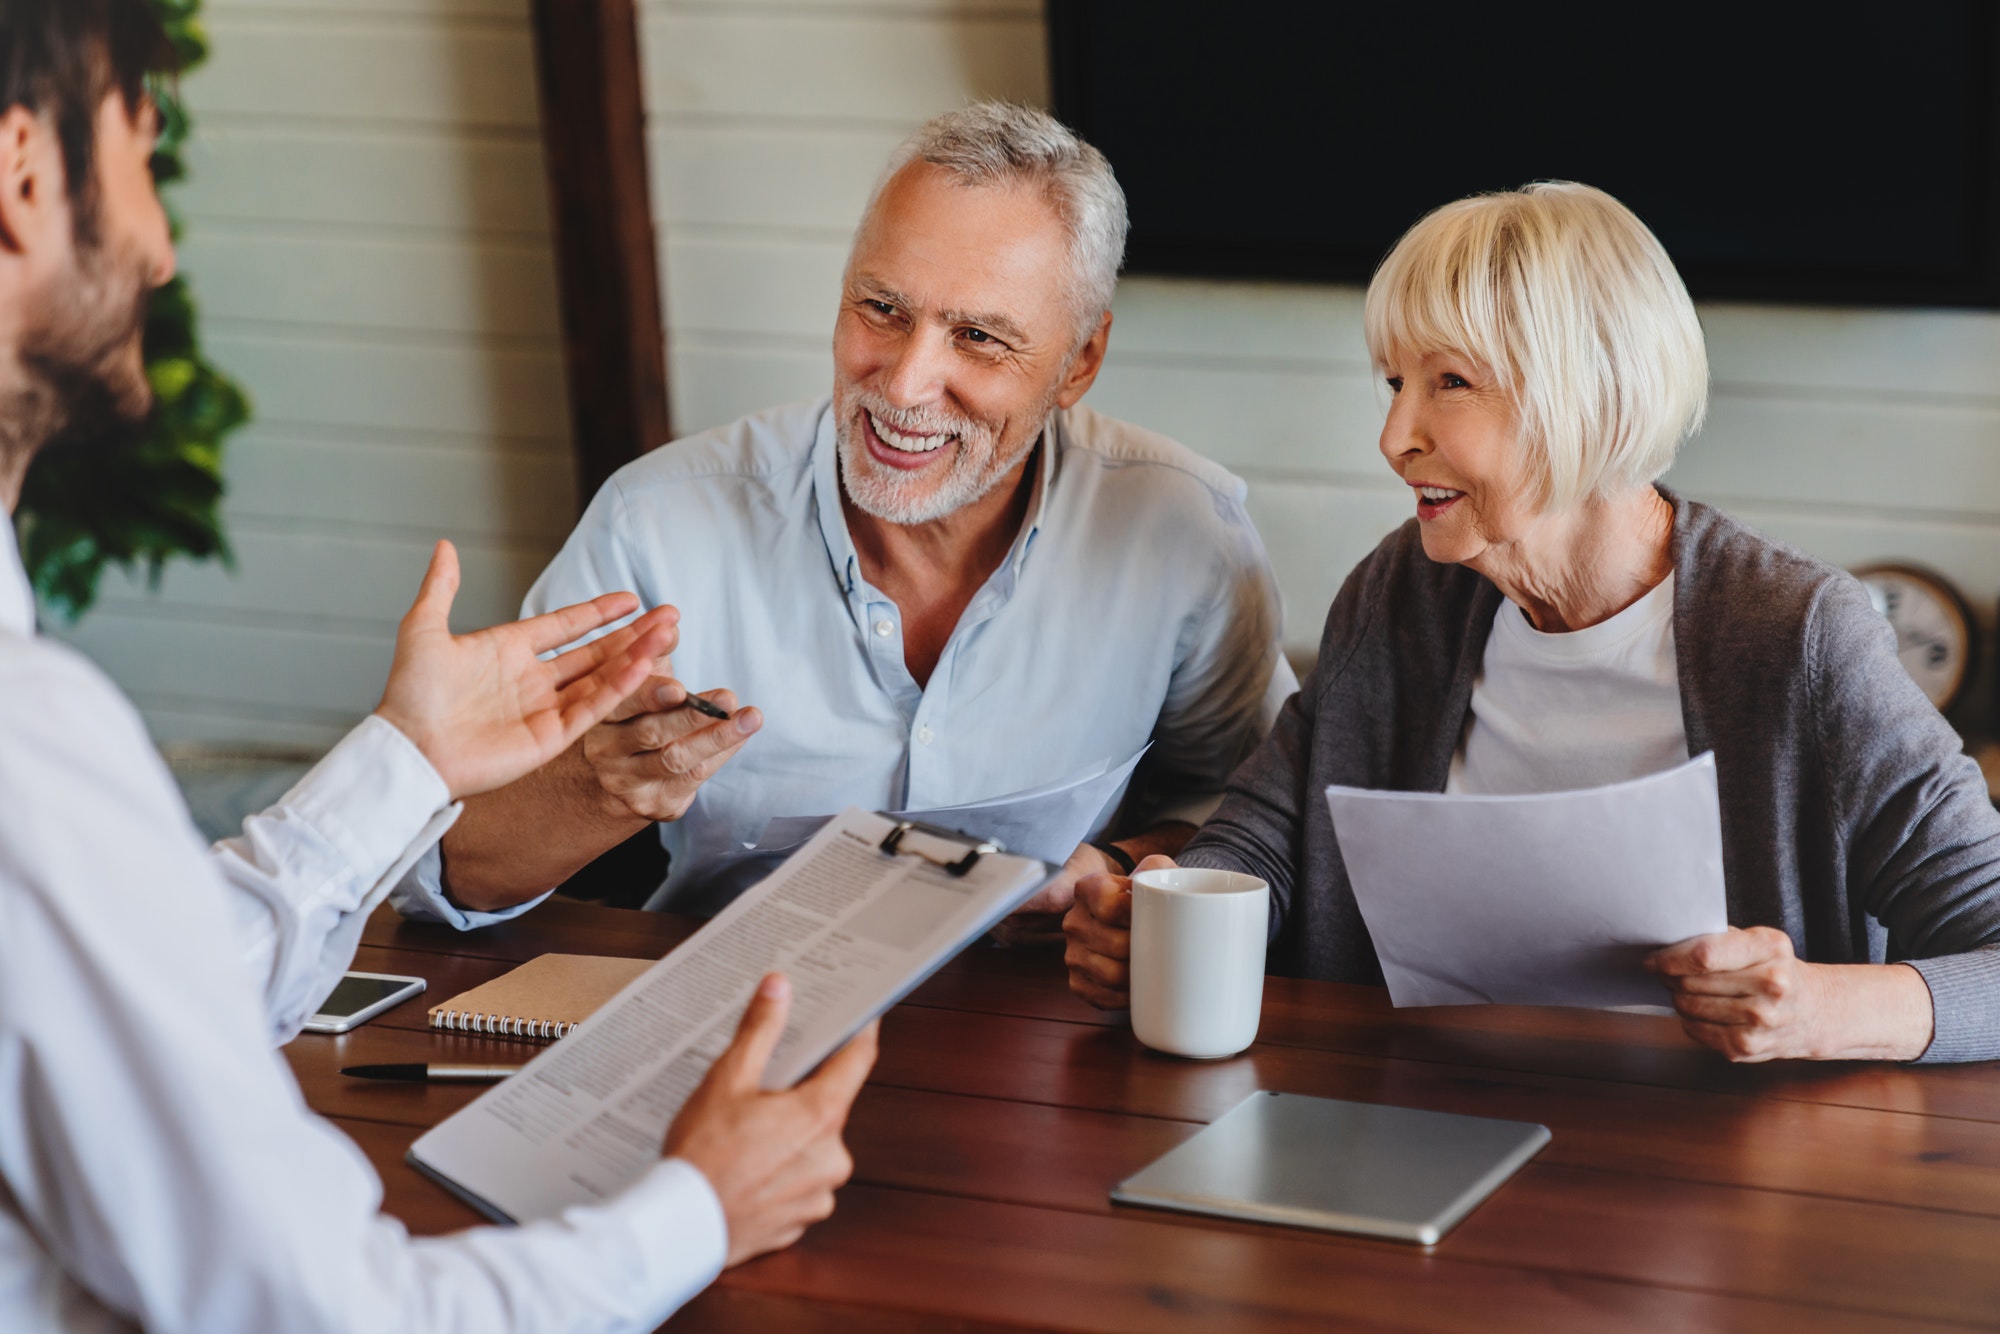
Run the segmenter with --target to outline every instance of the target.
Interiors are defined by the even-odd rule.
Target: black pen
[[[708,717],[719,720],[728,720],[732,715],[727,711],[699,696],[691,692],[684,699],[683,704]]]
[[[523,1068],[516,1064],[467,1064],[407,1063],[362,1065],[340,1068],[340,1074],[361,1078],[408,1082],[462,1082],[487,1083],[501,1081]]]

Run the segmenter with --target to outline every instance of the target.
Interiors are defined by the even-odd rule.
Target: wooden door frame
[[[638,21],[634,0],[531,0],[546,175],[558,277],[573,447],[581,508],[618,467],[672,438],[666,346],[649,179]]]

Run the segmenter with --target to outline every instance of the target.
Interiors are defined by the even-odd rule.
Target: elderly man
[[[1119,810],[1115,841],[1082,844],[1036,907],[1065,908],[1076,877],[1179,848],[1296,684],[1279,651],[1280,603],[1236,478],[1165,438],[1078,407],[1104,361],[1126,228],[1123,195],[1102,156],[1042,112],[986,103],[934,119],[896,153],[859,227],[845,273],[835,332],[832,400],[765,412],[650,453],[613,477],[527,599],[532,611],[618,587],[680,610],[681,639],[667,675],[648,684],[623,720],[601,726],[542,772],[479,800],[401,890],[398,906],[471,926],[527,904],[609,848],[658,821],[672,864],[651,906],[713,912],[743,886],[730,864],[774,816],[824,814],[851,805],[917,810],[962,805],[1043,785],[1152,746]],[[675,678],[732,688],[705,697],[733,716],[714,722],[690,709]]]
[[[762,1066],[786,1025],[786,986],[772,977],[750,1003],[742,1032],[669,1131],[665,1157],[623,1194],[522,1226],[416,1239],[380,1211],[382,1185],[354,1145],[308,1111],[273,1043],[294,1035],[351,962],[366,914],[454,815],[456,798],[512,779],[555,754],[641,684],[668,639],[659,614],[548,662],[537,653],[631,612],[636,599],[621,591],[533,622],[459,637],[446,628],[457,568],[445,543],[403,627],[382,705],[242,837],[205,850],[134,710],[87,662],[34,634],[32,597],[14,545],[0,542],[0,1331],[148,1330],[246,1334],[291,1330],[470,1331],[651,1329],[725,1265],[788,1243],[827,1211],[850,1166],[838,1130],[873,1056],[867,1034],[792,1091],[761,1093]],[[144,412],[151,398],[139,345],[148,291],[174,269],[167,224],[148,172],[157,122],[143,85],[173,54],[146,0],[0,0],[0,502],[13,509],[31,458],[54,442],[91,438]]]

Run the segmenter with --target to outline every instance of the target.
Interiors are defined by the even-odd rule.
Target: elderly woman
[[[1899,666],[1891,632],[1854,579],[1655,484],[1705,412],[1707,361],[1695,311],[1663,248],[1633,213],[1599,190],[1562,182],[1462,200],[1423,218],[1384,261],[1366,296],[1369,352],[1392,394],[1379,448],[1411,492],[1417,513],[1351,573],[1329,612],[1317,666],[1178,864],[1250,872],[1272,885],[1272,971],[1377,985],[1383,977],[1347,878],[1322,792],[1330,784],[1413,791],[1516,793],[1589,787],[1648,774],[1712,749],[1718,772],[1730,930],[1663,948],[1649,958],[1691,1037],[1741,1061],[1791,1057],[1957,1061],[2000,1057],[2000,821],[1958,738]],[[1065,921],[1072,990],[1105,1007],[1124,1004],[1130,894],[1122,878],[1087,879]]]

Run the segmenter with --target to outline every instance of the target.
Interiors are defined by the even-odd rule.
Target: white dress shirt
[[[1487,794],[1539,793],[1601,786],[1661,772],[1689,759],[1681,703],[1673,626],[1674,580],[1673,575],[1611,618],[1574,632],[1548,633],[1535,629],[1518,605],[1504,600],[1498,609],[1472,696],[1469,723],[1450,770],[1447,792]]]
[[[928,681],[921,687],[906,668],[901,611],[865,578],[842,510],[834,417],[826,400],[767,411],[653,451],[621,469],[600,491],[563,549],[526,597],[524,615],[629,589],[648,607],[671,603],[682,611],[674,674],[695,690],[726,686],[762,712],[766,725],[701,789],[683,819],[659,827],[671,859],[669,879],[649,907],[713,913],[743,887],[725,874],[728,863],[775,816],[821,815],[851,806],[919,810],[959,806],[1065,779],[1106,758],[1120,763],[1152,741],[1121,824],[1206,817],[1234,766],[1261,740],[1297,683],[1281,652],[1282,606],[1238,478],[1168,438],[1078,407],[1051,415],[1037,457],[1037,498],[1007,557],[965,609]],[[400,910],[474,926],[505,916],[462,912],[440,894],[434,853],[397,893]],[[1114,800],[1091,835],[1099,836],[1119,804]]]
[[[725,1256],[725,1224],[708,1182],[688,1163],[666,1160],[624,1197],[541,1223],[417,1240],[380,1212],[381,1183],[354,1144],[308,1110],[273,1044],[291,1038],[349,964],[364,916],[457,813],[435,771],[397,729],[376,718],[363,723],[274,808],[247,821],[242,836],[205,850],[137,716],[111,684],[77,655],[33,636],[31,600],[13,542],[0,542],[0,1316],[6,1333],[146,1329],[194,1334],[649,1329],[716,1275]]]

